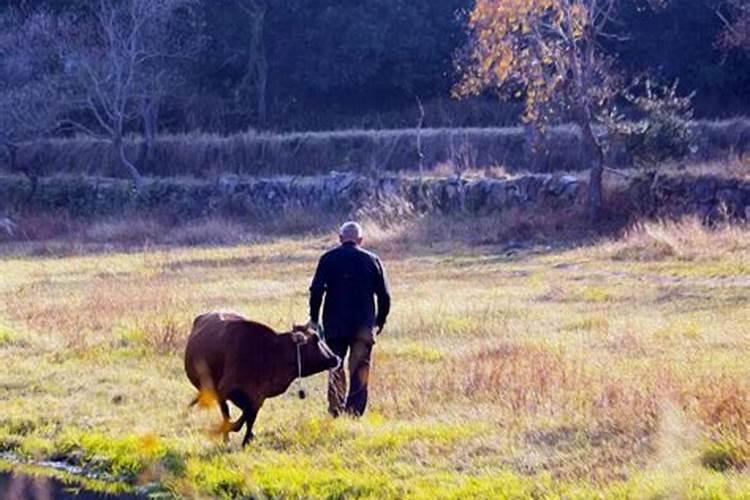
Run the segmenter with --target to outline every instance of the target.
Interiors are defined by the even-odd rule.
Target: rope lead
[[[297,352],[297,361],[298,375],[297,379],[298,383],[298,396],[301,400],[306,398],[306,392],[303,385],[302,378],[302,371],[301,348],[301,344],[296,344]]]

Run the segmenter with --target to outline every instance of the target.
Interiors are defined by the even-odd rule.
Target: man
[[[323,323],[326,341],[333,351],[342,359],[349,353],[348,365],[350,385],[346,398],[346,376],[343,367],[330,372],[328,390],[329,412],[334,418],[345,412],[353,416],[361,416],[365,411],[368,394],[368,382],[371,354],[376,338],[382,331],[390,310],[390,296],[383,266],[377,256],[361,248],[363,237],[362,228],[357,222],[347,222],[341,226],[339,233],[340,246],[324,254],[320,260],[310,288],[310,326],[317,327],[321,303],[325,294],[325,304],[323,314]],[[377,296],[377,310],[373,298]]]

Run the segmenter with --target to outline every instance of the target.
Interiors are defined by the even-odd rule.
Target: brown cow
[[[306,377],[339,366],[342,360],[333,353],[319,336],[305,327],[295,326],[291,332],[279,334],[265,325],[248,320],[237,314],[212,312],[201,315],[195,319],[185,352],[185,367],[188,378],[199,391],[199,396],[192,402],[191,406],[198,402],[201,393],[214,393],[224,419],[222,432],[226,441],[229,431],[238,432],[246,424],[246,432],[242,445],[246,445],[253,436],[252,429],[258,412],[266,399],[283,394],[298,376]],[[242,416],[235,422],[231,424],[227,400],[243,410]]]

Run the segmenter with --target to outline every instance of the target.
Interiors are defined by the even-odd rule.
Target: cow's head
[[[306,376],[321,372],[326,370],[338,368],[342,362],[341,358],[335,354],[317,332],[304,325],[294,325],[290,334],[292,339],[295,344],[300,346],[300,350],[302,363],[302,375]]]

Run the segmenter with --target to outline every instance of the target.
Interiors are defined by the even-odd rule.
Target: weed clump
[[[701,464],[706,468],[720,472],[724,472],[733,469],[740,470],[750,464],[750,447],[746,444],[741,443],[738,439],[730,437],[724,437],[718,440],[710,442],[703,450],[701,456]]]

